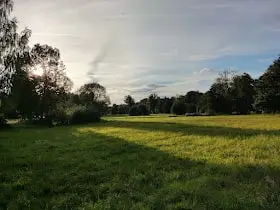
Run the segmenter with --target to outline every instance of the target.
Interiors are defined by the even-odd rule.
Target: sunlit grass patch
[[[25,208],[40,209],[50,208],[59,209],[160,209],[168,208],[173,209],[277,209],[280,204],[280,117],[265,115],[247,116],[186,117],[169,118],[165,115],[146,117],[117,117],[105,118],[103,122],[91,125],[66,127],[60,127],[49,129],[37,128],[17,128],[0,133],[0,208],[21,209]]]

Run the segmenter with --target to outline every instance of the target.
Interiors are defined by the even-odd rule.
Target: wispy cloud
[[[266,54],[280,51],[279,38],[280,5],[278,0],[265,1],[261,0],[214,0],[210,1],[202,0],[111,0],[80,0],[41,1],[35,0],[15,0],[16,15],[21,22],[22,26],[29,26],[33,31],[32,43],[38,42],[51,44],[59,48],[65,61],[68,73],[77,86],[92,79],[91,75],[106,87],[111,96],[113,102],[121,102],[125,94],[133,93],[137,99],[146,96],[149,92],[154,91],[161,95],[168,95],[185,92],[192,89],[206,90],[215,77],[217,69],[226,68],[234,66],[245,71],[252,69],[257,72],[263,71],[261,63],[265,63],[253,58],[254,54],[265,59],[271,57]],[[248,56],[259,65],[243,65],[243,59],[235,59],[233,64],[229,58],[235,56],[239,58]]]

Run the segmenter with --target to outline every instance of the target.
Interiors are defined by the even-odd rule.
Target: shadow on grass
[[[37,209],[53,208],[62,209],[75,209],[79,208],[90,209],[190,209],[276,209],[280,206],[279,169],[266,166],[250,165],[226,165],[212,164],[205,162],[179,158],[158,150],[129,142],[124,139],[112,137],[92,132],[82,132],[76,127],[61,128],[60,136],[66,138],[52,139],[54,135],[45,130],[34,135],[34,139],[45,139],[40,146],[28,145],[24,148],[25,153],[18,148],[0,153],[1,160],[6,160],[0,164],[1,168],[0,177],[2,181],[0,187],[0,208],[16,207],[20,209],[26,208]]]
[[[157,131],[178,132],[183,133],[187,135],[198,135],[215,137],[219,136],[224,137],[234,138],[242,136],[248,137],[260,135],[273,136],[280,136],[280,130],[265,130],[257,129],[237,128],[217,126],[209,126],[195,125],[179,123],[169,122],[171,123],[161,122],[148,122],[126,121],[107,121],[107,126],[110,127],[127,128],[131,128],[140,130],[153,131]],[[105,124],[101,126],[106,126],[106,122]]]

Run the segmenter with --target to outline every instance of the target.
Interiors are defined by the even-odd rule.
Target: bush
[[[139,116],[138,107],[136,105],[132,105],[134,106],[130,107],[129,111],[129,115],[132,116]]]
[[[77,107],[73,112],[70,119],[70,123],[73,124],[83,124],[95,122],[99,122],[101,117],[101,115],[96,108],[92,107]]]
[[[183,102],[185,101],[178,100],[174,101],[174,102],[171,108],[171,113],[178,115],[182,115],[186,113],[186,104]]]
[[[4,115],[5,114],[0,114],[0,129],[6,128],[7,126],[7,121]]]
[[[54,116],[54,120],[57,124],[58,125],[68,125],[70,123],[71,115],[72,115],[71,110],[63,109],[59,109],[55,111]]]

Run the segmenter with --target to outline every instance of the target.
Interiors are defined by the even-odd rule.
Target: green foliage
[[[140,115],[139,112],[137,105],[134,105],[130,107],[129,111],[129,115],[132,116],[139,116]]]
[[[171,113],[178,115],[184,115],[186,112],[186,105],[184,101],[182,100],[176,99],[178,100],[175,100],[171,108]]]
[[[212,93],[209,91],[207,92],[200,97],[199,106],[200,112],[205,114],[208,115],[213,115],[214,113],[213,103],[212,100],[213,100]]]
[[[118,114],[128,114],[129,112],[129,107],[127,105],[123,104],[122,104],[118,106]]]
[[[111,108],[111,114],[114,115],[119,114],[118,105],[114,104],[113,105]]]
[[[85,124],[89,123],[98,122],[100,121],[100,113],[95,107],[91,106],[92,107],[77,107],[73,112],[70,119],[70,123],[73,124]]]
[[[139,104],[137,105],[133,105],[129,110],[129,115],[132,116],[145,116],[150,114],[147,106],[143,104]]]
[[[245,73],[241,75],[237,75],[233,77],[231,85],[232,105],[233,110],[231,111],[241,114],[247,114],[251,111],[253,110],[252,103],[253,105],[255,92],[254,87],[254,81],[249,74]]]
[[[280,111],[280,56],[278,59],[274,61],[274,62],[261,77],[257,80],[256,85],[256,93],[255,105],[256,109],[262,111],[266,112],[275,113]]]
[[[154,94],[151,94],[148,98],[150,108],[150,112],[154,114],[158,113],[157,112],[157,107],[159,103],[159,98],[157,94],[153,93]]]
[[[110,103],[110,99],[107,95],[106,90],[106,88],[96,82],[92,82],[84,85],[78,90],[78,96],[77,94],[78,100],[78,104],[85,106],[94,106],[98,111],[102,115],[103,115],[108,112],[108,106]]]
[[[127,106],[128,104],[129,109],[130,108],[135,104],[135,100],[131,97],[133,96],[128,95],[126,96],[125,97],[124,102]]]
[[[150,114],[147,106],[143,104],[139,104],[137,107],[138,111],[138,114],[141,116],[149,115]]]
[[[170,113],[171,108],[173,104],[173,99],[171,98],[163,97],[165,98],[161,98],[159,103],[159,107],[160,113]]]
[[[69,125],[71,121],[71,117],[72,117],[74,111],[68,109],[58,108],[53,114],[53,119],[57,125]]]
[[[279,176],[280,120],[278,116],[259,115],[249,116],[180,117],[172,118],[163,115],[148,117],[117,117],[105,118],[106,122],[97,123],[92,125],[57,127],[49,129],[41,128],[17,128],[0,132],[0,160],[1,176],[0,187],[0,209],[279,209],[280,201]]]

